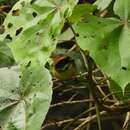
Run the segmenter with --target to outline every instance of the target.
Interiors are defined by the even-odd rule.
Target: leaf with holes
[[[38,64],[39,67],[32,65],[24,67],[21,69],[17,68],[19,67],[14,67],[10,69],[6,68],[1,68],[0,71],[0,125],[2,128],[2,130],[40,130],[40,128],[48,110],[51,101],[52,91],[52,82],[51,77],[48,71],[44,68],[39,66]],[[21,70],[21,73],[19,73],[19,70]],[[36,124],[34,125],[32,127],[32,124]]]
[[[89,16],[86,20],[77,24],[77,26],[75,26],[75,30],[79,35],[79,37],[76,37],[77,41],[77,42],[82,49],[84,50],[88,50],[90,53],[90,55],[104,72],[118,85],[124,90],[127,84],[130,83],[130,44],[129,46],[130,40],[130,31],[128,25],[127,27],[120,21],[116,19],[108,19],[91,16]]]
[[[17,61],[28,60],[26,61],[32,60],[44,64],[46,63],[46,59],[50,56],[50,54],[55,47],[57,40],[57,38],[59,35],[63,26],[65,19],[71,15],[73,7],[74,7],[78,0],[26,0],[19,0],[7,16],[4,22],[4,28],[5,32],[1,35],[0,39],[2,40],[5,38],[12,40],[12,41],[9,45],[13,53],[16,60]]]

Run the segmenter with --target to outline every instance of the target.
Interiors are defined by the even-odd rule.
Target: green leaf
[[[97,0],[95,3],[96,6],[97,4],[97,8],[101,10],[101,11],[107,8],[112,1],[113,0]]]
[[[76,38],[79,45],[83,50],[88,50],[90,54],[90,55],[104,72],[119,86],[124,90],[124,89],[129,82],[130,84],[130,48],[129,50],[130,37],[129,39],[130,30],[119,21],[115,19],[105,19],[92,16],[91,16],[83,22],[80,22],[75,28],[76,33],[80,34],[78,35],[80,36]]]
[[[2,130],[40,130],[40,128],[48,110],[51,101],[52,91],[52,82],[51,77],[49,73],[46,69],[41,67],[40,65],[38,66],[31,65],[29,66],[23,67],[21,70],[22,73],[18,73],[20,69],[18,67],[14,67],[10,69],[6,68],[1,68],[0,71],[0,125],[2,128]]]
[[[125,20],[126,22],[130,17],[130,1],[128,0],[116,0],[114,5],[114,9],[115,15],[116,13],[119,17],[120,15],[120,18]]]
[[[123,26],[125,27],[123,27],[119,41],[119,48],[121,60],[121,66],[127,69],[129,69],[130,65],[130,27],[126,25]]]
[[[112,80],[110,78],[109,82],[110,80],[110,91],[114,94],[110,95],[115,97],[113,98],[116,98],[121,101],[125,99],[125,97],[123,93],[122,94],[122,90],[121,87]]]
[[[11,66],[14,62],[14,61],[11,51],[7,45],[5,43],[1,42],[0,43],[0,69],[2,67]]]
[[[1,35],[0,39],[2,40],[5,38],[11,39],[12,41],[9,45],[12,51],[15,58],[18,62],[25,60],[26,61],[30,61],[30,60],[44,64],[45,64],[52,51],[55,47],[57,42],[57,38],[59,35],[64,24],[65,18],[69,17],[71,15],[73,7],[74,7],[78,0],[35,0],[37,1],[29,0],[19,0],[7,16],[5,20],[3,26],[4,24],[5,32]]]
[[[58,43],[62,43],[62,42],[71,40],[74,36],[74,35],[71,29],[70,28],[66,29],[59,37],[59,39]]]
[[[85,16],[89,13],[95,12],[93,11],[97,8],[95,6],[87,3],[85,4],[80,4],[76,5],[70,18],[69,19],[70,22],[73,23],[77,22],[83,19],[84,17]]]

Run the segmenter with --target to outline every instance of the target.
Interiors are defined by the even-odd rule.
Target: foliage
[[[97,0],[93,5],[88,3],[78,4],[78,0],[20,0],[15,3],[10,1],[10,5],[14,7],[6,15],[6,17],[3,23],[0,27],[0,101],[0,125],[3,130],[39,130],[48,111],[52,97],[52,81],[51,72],[55,79],[62,80],[78,79],[82,84],[86,84],[94,99],[96,103],[95,102],[96,111],[98,119],[97,119],[99,130],[101,130],[100,121],[100,117],[98,107],[98,100],[96,88],[95,86],[97,85],[93,79],[93,68],[99,68],[101,74],[104,73],[107,78],[107,87],[110,87],[110,91],[115,92],[121,91],[116,98],[123,101],[121,97],[123,97],[126,91],[125,90],[129,90],[130,78],[130,4],[129,0],[106,0]],[[104,14],[110,4],[113,9],[113,14]],[[5,15],[2,11],[7,6],[3,5],[8,1],[0,1],[1,6],[0,11]],[[69,42],[73,45],[69,48],[56,48],[59,44],[61,47],[63,43],[66,47]],[[47,62],[51,67],[47,66]],[[83,80],[88,80],[87,83]],[[51,74],[49,71],[50,68]]]
[[[95,6],[96,4],[98,9],[103,10],[107,8],[112,1],[113,0],[106,0],[108,1],[104,0],[98,0],[95,2]]]
[[[130,81],[129,76],[130,78],[130,69],[129,71],[130,65],[129,61],[130,57],[130,48],[129,44],[130,42],[129,17],[129,5],[126,1],[121,3],[121,1],[117,1],[114,5],[114,10],[116,15],[117,14],[120,18],[121,19],[111,18],[101,18],[93,16],[89,16],[86,18],[81,22],[79,22],[75,28],[76,33],[80,34],[79,35],[76,39],[77,39],[77,42],[83,50],[88,50],[90,53],[90,55],[107,75],[119,85],[122,88],[123,92],[126,86]],[[126,4],[128,7],[125,7]],[[97,30],[96,32],[94,31]]]
[[[55,48],[58,36],[60,33],[65,21],[65,18],[69,17],[76,2],[71,0],[69,1],[65,0],[63,1],[59,0],[55,1],[49,0],[43,1],[39,0],[35,1],[31,0],[20,0],[14,5],[12,9],[7,15],[5,20],[3,24],[4,30],[5,32],[0,36],[1,41],[6,40],[6,44],[10,48],[16,62],[16,63],[20,65],[19,69],[14,70],[5,68],[1,68],[0,74],[1,76],[0,83],[0,87],[1,91],[0,98],[1,105],[0,112],[0,125],[3,130],[9,130],[13,129],[22,130],[39,130],[50,104],[52,92],[52,81],[49,74],[47,70],[43,67],[47,61],[51,53]],[[8,56],[9,59],[8,53],[5,55],[5,51],[1,49],[2,56]],[[36,124],[33,128],[32,124]],[[9,64],[6,60],[6,64],[9,65]],[[0,44],[5,44],[4,42]],[[7,94],[5,98],[6,92]],[[6,114],[6,116],[2,117]]]
[[[9,48],[5,43],[4,45],[2,41],[0,44],[0,59],[1,63],[0,61],[0,67],[10,66],[13,65],[14,61],[13,56]]]
[[[10,47],[13,53],[15,59],[19,62],[24,60],[29,61],[29,60],[37,62],[42,62],[40,63],[45,64],[50,54],[54,49],[56,45],[57,37],[60,33],[60,31],[64,23],[65,18],[69,16],[71,13],[71,8],[73,8],[74,2],[67,2],[66,0],[62,2],[57,0],[58,1],[38,1],[34,2],[30,0],[19,0],[21,1],[17,2],[5,19],[4,24],[5,31],[3,35],[0,37],[3,39],[6,37],[10,39],[11,39]]]
[[[39,130],[43,120],[44,119],[49,106],[50,100],[51,102],[52,88],[51,90],[52,83],[50,75],[47,70],[39,65],[40,66],[32,66],[24,68],[23,69],[21,74],[20,69],[17,65],[11,68],[12,69],[5,68],[1,68],[0,71],[0,84],[1,82],[0,91],[0,126],[2,126],[2,129],[7,130],[11,130],[9,129],[16,130]],[[32,124],[36,124],[33,126],[32,128]]]

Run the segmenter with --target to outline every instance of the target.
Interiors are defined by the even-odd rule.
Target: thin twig
[[[47,123],[44,125],[42,125],[44,126],[40,129],[43,130],[46,128],[53,126],[58,126],[59,127],[65,124],[73,122],[75,119],[71,118],[72,119],[67,119],[62,121],[54,122]],[[102,116],[101,120],[113,120],[121,118],[122,120],[122,114],[123,114],[125,113],[120,113],[120,116],[119,114],[117,115],[111,115],[108,113],[103,111],[101,112],[100,113],[101,117]],[[90,122],[95,122],[97,117],[95,116],[97,115],[93,115],[93,116],[85,118],[81,118],[74,122],[75,124],[79,124],[84,123],[84,125],[88,124]],[[78,129],[76,130],[80,130],[82,129]],[[103,116],[104,115],[106,116]]]
[[[122,91],[118,91],[116,92],[112,92],[106,95],[103,99],[104,102],[106,99],[114,94],[118,94],[122,93]],[[130,93],[130,91],[126,91],[125,93]],[[118,101],[117,99],[116,101]]]
[[[92,93],[89,93],[89,98],[92,99],[93,99]],[[89,108],[90,108],[94,105],[93,104],[91,101],[89,104]],[[87,130],[90,130],[90,125],[92,124],[88,123],[87,128]],[[91,110],[89,113],[89,116],[92,116]]]
[[[69,98],[68,102],[69,101],[72,101],[78,94],[78,92],[74,94]]]
[[[93,74],[92,65],[92,61],[89,56],[86,58],[86,62],[88,66],[88,82],[90,86],[89,88],[92,95],[96,102],[95,103],[96,113],[97,117],[97,121],[99,130],[101,130],[101,121],[100,114],[99,105],[98,107],[99,100],[95,92],[96,88],[96,85],[93,79]],[[84,53],[83,54],[84,56]]]
[[[69,122],[63,129],[64,130],[68,130],[68,129],[72,124],[78,120],[84,115],[90,112],[91,111],[95,110],[95,107],[93,107],[83,112],[76,117],[75,117],[73,121]]]
[[[97,118],[97,115],[93,115],[93,116],[90,117],[90,116],[86,118],[86,120],[79,125],[79,126],[74,129],[75,130],[81,130],[82,126],[83,127],[88,123]],[[100,115],[104,115],[108,113],[106,111],[102,111],[101,113],[100,111]]]
[[[125,120],[123,126],[122,130],[128,130],[129,123],[130,119],[130,112],[127,112]]]
[[[66,101],[54,104],[53,104],[49,107],[53,108],[51,107],[56,107],[66,105],[74,104],[81,103],[94,102],[96,102],[94,100],[90,99],[82,99],[84,100],[80,100],[70,101]]]

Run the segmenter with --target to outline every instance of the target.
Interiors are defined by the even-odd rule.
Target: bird
[[[76,67],[74,60],[75,59],[70,58],[72,57],[66,56],[58,56],[54,58],[53,59],[52,70],[52,74],[54,77],[55,78],[61,80],[66,80],[71,79],[75,76],[77,72]]]

